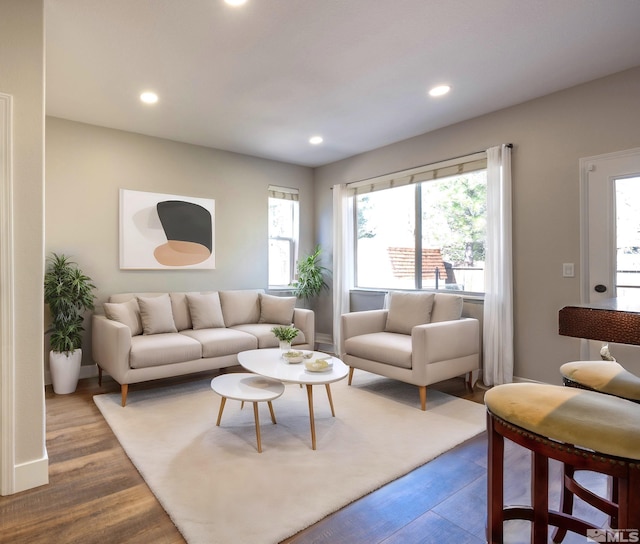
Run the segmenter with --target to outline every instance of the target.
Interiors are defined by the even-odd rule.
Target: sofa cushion
[[[235,325],[250,323],[258,323],[260,316],[260,305],[259,294],[262,292],[258,290],[232,290],[228,291],[220,291],[219,293],[224,322],[227,327],[231,327]]]
[[[152,335],[141,335],[132,338],[130,357],[129,364],[131,368],[143,368],[170,364],[200,359],[202,356],[202,346],[198,341],[178,333],[159,333]]]
[[[456,295],[437,293],[435,295],[431,317],[431,322],[439,322],[457,320],[461,318],[463,307],[463,297]]]
[[[210,328],[216,328],[225,327],[225,323],[223,318],[219,295],[216,292],[208,294],[199,294],[191,293],[187,294],[187,298],[193,326],[194,330]]]
[[[202,357],[216,357],[236,354],[241,351],[256,349],[258,346],[258,341],[256,337],[238,330],[226,328],[210,328],[208,329],[186,330],[179,333],[197,341],[202,345]]]
[[[273,348],[279,346],[279,341],[271,331],[275,324],[255,323],[257,324],[248,324],[238,325],[232,328],[250,334],[257,338],[259,348]],[[306,343],[303,331],[299,331],[297,335],[292,342],[292,345],[297,345]]]
[[[418,292],[404,292],[394,291],[389,293],[389,307],[386,324],[385,332],[398,333],[410,335],[413,327],[419,325],[429,323],[431,319],[431,315],[434,299],[434,293]]]
[[[276,296],[260,293],[260,312],[259,323],[266,323],[280,325],[290,325],[293,320],[294,309],[296,301],[296,297],[284,297]]]
[[[133,336],[142,334],[143,330],[139,306],[136,299],[131,299],[126,302],[119,303],[105,302],[103,305],[106,317],[109,319],[119,322],[126,325],[130,328],[132,337]]]
[[[345,350],[347,354],[365,359],[379,362],[402,368],[412,369],[412,339],[410,335],[404,334],[384,332],[378,332],[351,337],[345,341]]]
[[[168,293],[155,297],[139,297],[137,298],[140,309],[143,331],[143,335],[149,335],[165,333],[173,333],[177,332],[173,317],[170,298]]]
[[[176,328],[179,331],[192,328],[191,316],[187,299],[186,297],[187,293],[181,292],[177,293],[173,292],[168,294],[170,295],[173,317]]]

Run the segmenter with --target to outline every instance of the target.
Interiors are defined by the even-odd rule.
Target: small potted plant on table
[[[276,337],[280,343],[280,349],[284,352],[291,350],[291,343],[299,333],[298,329],[292,325],[286,326],[277,326],[272,328],[271,331]]]

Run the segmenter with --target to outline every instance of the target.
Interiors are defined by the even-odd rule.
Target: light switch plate
[[[574,267],[574,263],[563,263],[563,277],[574,277],[575,275]]]

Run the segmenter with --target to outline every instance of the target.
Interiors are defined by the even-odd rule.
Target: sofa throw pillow
[[[146,335],[177,332],[173,317],[170,298],[168,293],[155,297],[137,297],[138,303],[139,304],[143,330],[143,334]]]
[[[439,322],[457,320],[461,318],[463,306],[463,299],[461,296],[448,294],[436,293],[433,306],[431,318],[431,322]]]
[[[225,327],[220,301],[219,294],[217,292],[208,294],[194,294],[190,293],[186,295],[191,316],[192,325],[194,330],[209,328],[221,328]]]
[[[414,326],[429,323],[434,300],[434,293],[390,292],[388,300],[389,304],[385,331],[406,334],[411,334],[411,330]]]
[[[283,297],[270,295],[260,293],[260,306],[261,310],[260,314],[259,323],[264,323],[286,325],[290,325],[293,321],[294,308],[296,301],[296,297]]]
[[[224,320],[226,327],[231,327],[243,324],[257,324],[260,317],[260,303],[259,296],[260,290],[239,290],[219,291],[220,299]]]
[[[141,320],[140,311],[137,300],[135,298],[122,303],[115,303],[105,302],[103,305],[106,317],[111,320],[117,321],[129,327],[131,331],[131,335],[134,336],[142,334],[143,329]]]
[[[171,300],[172,312],[175,325],[177,330],[180,331],[192,328],[192,322],[188,303],[185,292],[171,292],[169,295]]]

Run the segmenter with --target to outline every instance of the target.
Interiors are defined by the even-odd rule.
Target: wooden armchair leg
[[[98,364],[98,385],[101,386],[102,386],[102,377],[103,373],[102,369]]]
[[[122,384],[121,387],[122,407],[125,407],[127,398],[128,388],[128,384]]]
[[[420,396],[421,408],[422,411],[426,411],[426,405],[427,387],[425,386],[419,386],[419,392]]]
[[[353,376],[354,372],[354,367],[350,367],[349,369],[348,380],[348,385],[351,385],[352,383]]]

